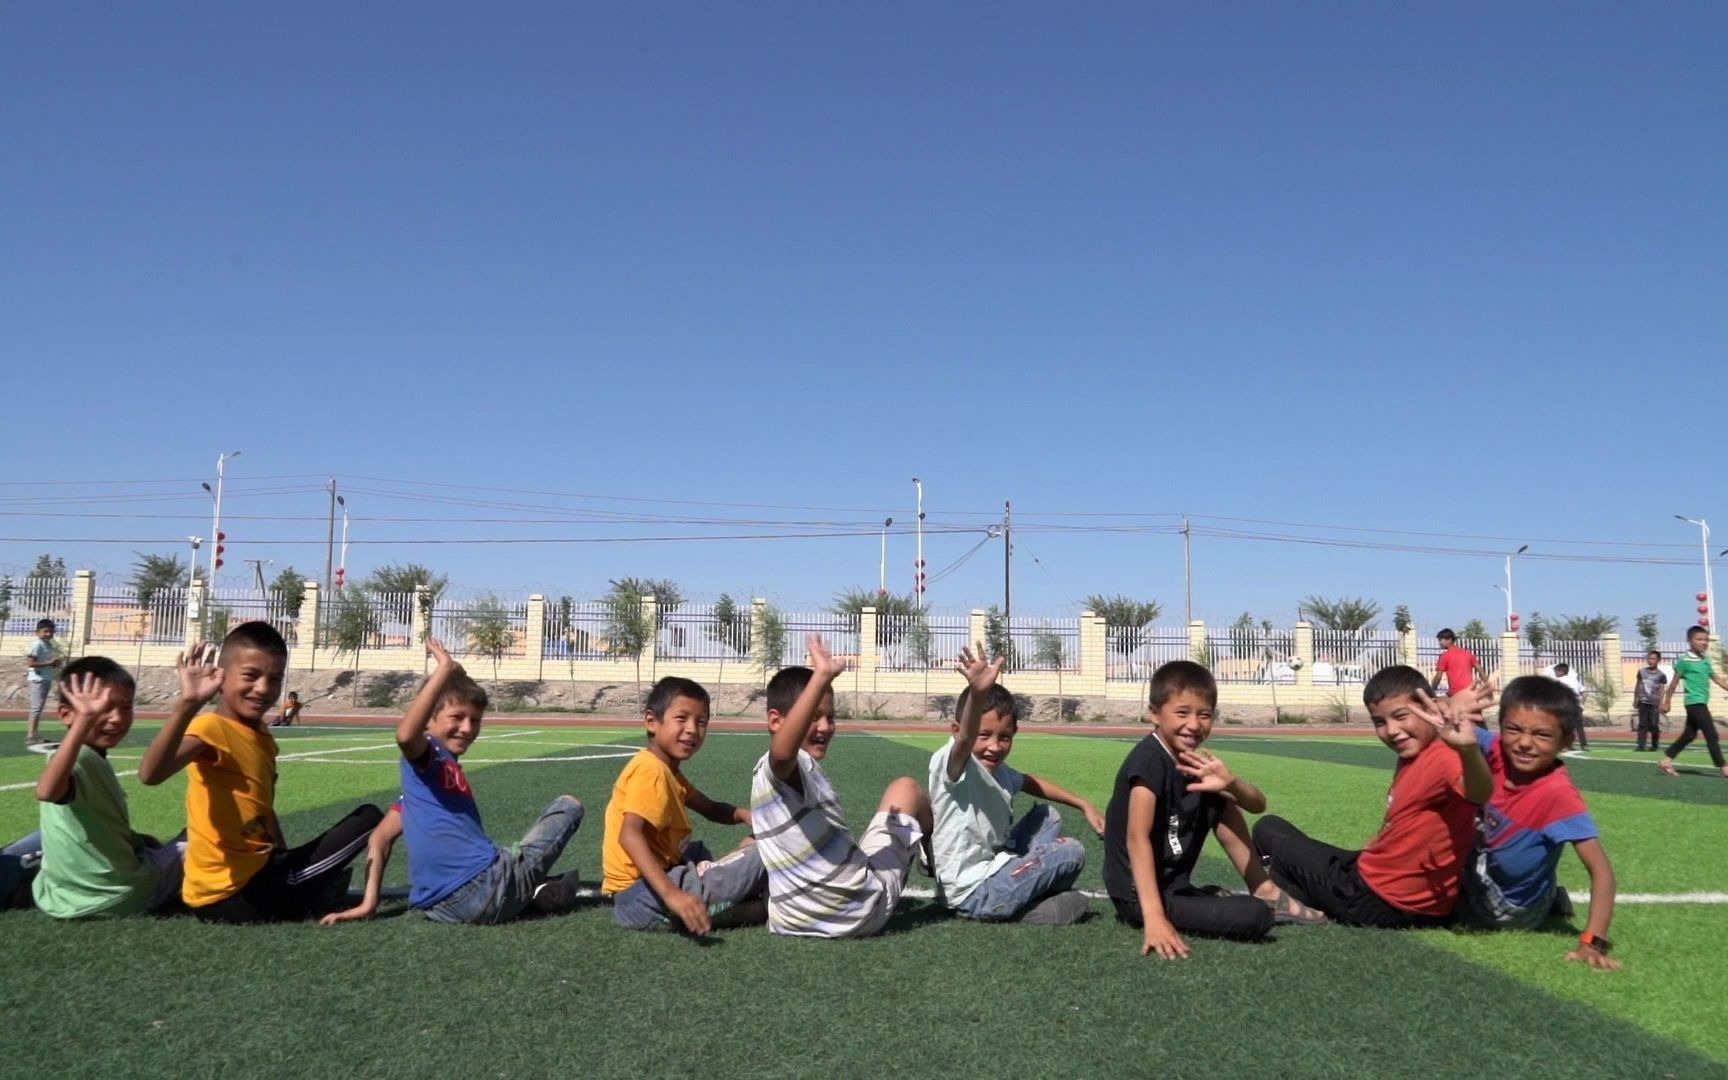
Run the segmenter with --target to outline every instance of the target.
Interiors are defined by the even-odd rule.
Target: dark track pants
[[[1166,917],[1183,934],[1244,940],[1259,940],[1272,931],[1274,923],[1272,910],[1265,902],[1251,895],[1222,896],[1192,887],[1185,879],[1175,882],[1161,894]],[[1137,899],[1121,899],[1112,897],[1119,921],[1138,928],[1143,927],[1143,919]]]
[[[1392,906],[1378,896],[1361,877],[1356,865],[1361,852],[1342,849],[1313,839],[1282,818],[1270,815],[1260,818],[1253,830],[1255,845],[1269,861],[1268,872],[1275,882],[1302,903],[1325,912],[1333,921],[1349,925],[1397,929],[1440,925],[1448,921],[1441,917],[1418,915]]]
[[[1687,704],[1684,729],[1676,740],[1671,744],[1666,752],[1666,758],[1675,759],[1690,744],[1697,735],[1702,734],[1712,762],[1718,769],[1724,766],[1724,758],[1714,721],[1706,704]]]
[[[305,920],[345,906],[349,864],[365,848],[370,835],[384,815],[378,807],[364,804],[314,840],[289,850],[274,853],[269,862],[237,893],[216,903],[192,909],[196,916],[207,921],[234,923]]]
[[[1636,726],[1637,742],[1637,750],[1655,750],[1660,748],[1660,709],[1657,703],[1652,702],[1638,705]]]

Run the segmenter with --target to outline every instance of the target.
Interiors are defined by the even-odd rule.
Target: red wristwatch
[[[1595,950],[1604,955],[1609,954],[1612,948],[1612,944],[1607,938],[1585,931],[1578,936],[1581,945]]]

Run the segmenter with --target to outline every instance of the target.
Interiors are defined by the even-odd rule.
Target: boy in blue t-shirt
[[[1479,729],[1477,738],[1494,780],[1493,793],[1478,818],[1476,842],[1463,879],[1464,912],[1469,923],[1490,928],[1523,929],[1539,927],[1552,914],[1571,916],[1570,902],[1557,882],[1557,867],[1566,846],[1572,844],[1590,877],[1590,906],[1585,930],[1567,958],[1604,970],[1618,969],[1619,962],[1609,958],[1608,930],[1613,913],[1617,883],[1595,823],[1561,759],[1582,719],[1581,705],[1568,688],[1543,676],[1522,676],[1509,683],[1502,694],[1497,734]]]
[[[364,899],[356,907],[324,917],[324,926],[367,917],[376,911],[384,868],[396,837],[406,835],[409,858],[410,904],[436,922],[490,924],[514,918],[529,908],[548,914],[569,911],[578,900],[579,876],[574,870],[553,878],[548,873],[581,823],[584,807],[574,796],[561,795],[550,804],[512,852],[495,845],[482,827],[478,806],[458,760],[478,737],[489,698],[436,639],[427,639],[427,648],[438,664],[397,727],[402,794],[369,841],[370,862]]]
[[[58,669],[63,661],[54,643],[56,624],[52,619],[44,618],[38,622],[36,629],[37,640],[28,651],[26,657],[29,704],[25,747],[33,747],[45,743],[39,733],[40,719],[50,692],[56,681]]]

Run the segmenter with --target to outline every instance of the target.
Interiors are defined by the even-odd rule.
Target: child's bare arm
[[[1144,784],[1135,784],[1130,791],[1126,844],[1141,911],[1143,926],[1142,956],[1156,951],[1164,959],[1188,958],[1190,950],[1168,918],[1163,905],[1156,867],[1156,855],[1152,840],[1157,814],[1157,796]]]
[[[1106,825],[1103,816],[1094,805],[1084,798],[1042,777],[1024,773],[1022,790],[1032,797],[1062,804],[1080,810],[1096,833],[1101,836]]]
[[[72,774],[82,747],[106,711],[112,706],[112,695],[108,684],[91,673],[85,673],[68,679],[62,688],[65,698],[73,713],[66,735],[41,776],[36,787],[36,796],[40,802],[63,803],[72,785]]]
[[[211,662],[216,658],[216,648],[206,641],[179,655],[176,665],[181,687],[181,694],[169,719],[158,732],[145,753],[137,772],[138,780],[147,786],[160,784],[179,772],[208,749],[201,739],[185,735],[186,728],[210,698],[220,691],[224,672]]]
[[[462,666],[453,659],[440,641],[427,637],[426,648],[436,661],[436,667],[414,699],[398,725],[396,735],[399,748],[404,757],[412,763],[419,763],[425,759],[429,746],[425,734],[425,729],[433,717],[440,698],[452,679],[464,672]]]
[[[319,922],[324,926],[331,926],[346,922],[364,919],[373,915],[379,906],[383,876],[395,843],[402,833],[402,815],[393,807],[373,831],[368,842],[368,866],[363,899],[355,907],[325,915]]]
[[[1235,775],[1222,760],[1208,750],[1200,749],[1190,752],[1183,752],[1178,759],[1178,769],[1192,780],[1187,789],[1192,791],[1217,793],[1251,813],[1264,813],[1268,803],[1264,793],[1254,785]]]
[[[687,795],[686,802],[687,806],[709,821],[725,825],[751,825],[751,815],[749,809],[711,799],[700,791],[692,787]]]
[[[946,769],[949,782],[957,781],[964,773],[970,759],[985,708],[985,695],[997,681],[1006,661],[999,657],[993,664],[987,660],[987,654],[982,644],[975,644],[969,648],[963,647],[955,670],[967,679],[969,690],[966,709],[958,719],[958,724]]]
[[[1606,939],[1613,914],[1617,885],[1613,869],[1600,840],[1592,838],[1574,844],[1577,854],[1589,873],[1591,882],[1591,896],[1586,931],[1593,936]],[[1618,970],[1622,965],[1603,951],[1580,943],[1579,947],[1565,954],[1568,960],[1582,962],[1601,970]]]
[[[673,883],[651,848],[646,833],[647,821],[634,813],[626,812],[621,816],[620,845],[636,866],[643,879],[673,914],[677,916],[687,930],[693,934],[705,935],[712,929],[707,907],[700,898],[679,888]]]
[[[784,783],[797,772],[797,755],[812,724],[823,696],[828,692],[837,676],[845,670],[845,662],[834,657],[820,635],[807,636],[806,645],[811,658],[812,678],[771,738],[769,761],[771,772]]]

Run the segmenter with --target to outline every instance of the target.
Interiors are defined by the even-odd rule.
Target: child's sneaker
[[[1076,890],[1067,890],[1047,897],[1028,908],[1018,920],[1024,923],[1038,925],[1068,925],[1079,922],[1090,913],[1090,901],[1084,893]]]
[[[566,913],[574,909],[581,898],[580,894],[581,888],[578,871],[573,870],[548,879],[537,887],[530,902],[530,907],[537,912],[550,915]]]

